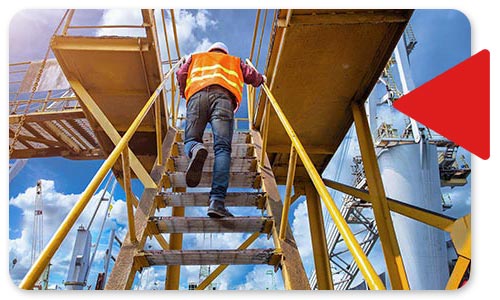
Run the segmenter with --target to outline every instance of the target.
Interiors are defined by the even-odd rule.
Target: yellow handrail
[[[266,83],[261,86],[267,96],[268,101],[272,105],[266,105],[268,109],[273,108],[275,112],[292,142],[292,145],[296,150],[309,176],[317,191],[329,212],[348,248],[364,277],[370,289],[374,289],[378,290],[385,289],[385,287],[372,265],[364,253],[362,249],[336,205],[314,165],[292,127],[270,90]],[[253,67],[251,61],[247,59],[246,62]]]
[[[95,192],[108,172],[113,166],[125,148],[135,132],[152,106],[155,102],[164,87],[166,80],[173,74],[173,70],[179,66],[179,61],[174,67],[168,71],[163,80],[156,89],[132,123],[124,135],[97,172],[83,193],[81,197],[73,207],[66,217],[36,261],[23,279],[19,286],[22,289],[32,289],[34,285],[37,281],[66,236],[81,214]]]

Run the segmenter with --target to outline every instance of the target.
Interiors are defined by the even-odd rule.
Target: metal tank
[[[402,144],[379,150],[378,161],[387,197],[393,198],[418,207],[441,213],[442,209],[442,200],[437,148],[435,144],[430,143],[423,134],[425,127],[410,119],[410,126],[413,137],[400,137]],[[391,213],[401,253],[411,289],[422,290],[444,290],[449,277],[447,252],[445,235],[443,231],[395,213]],[[408,47],[412,39],[407,31],[395,49],[394,54],[399,80],[404,95],[415,88],[411,73]],[[377,120],[378,126],[383,122],[392,124],[398,131],[398,136],[406,127],[406,117],[390,105],[380,105],[376,111],[377,118],[371,118]]]
[[[400,200],[406,203],[437,212],[441,212],[441,199],[440,182],[436,146],[423,141],[419,144],[400,145],[386,149],[381,152],[378,160],[387,196],[394,199]],[[445,232],[398,214],[392,213],[393,222],[411,289],[428,290],[440,290],[444,289],[449,278],[445,237]]]

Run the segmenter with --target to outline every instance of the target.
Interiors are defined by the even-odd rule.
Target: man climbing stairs
[[[171,146],[170,154],[166,160],[166,169],[161,180],[163,187],[159,189],[151,202],[155,209],[147,209],[151,214],[147,216],[145,234],[150,237],[166,234],[170,234],[170,244],[162,249],[144,250],[144,246],[135,245],[135,251],[119,254],[106,289],[130,288],[136,272],[151,266],[167,266],[166,289],[179,289],[180,266],[193,265],[252,265],[263,264],[272,265],[286,273],[283,277],[286,285],[304,289],[308,289],[307,278],[296,245],[290,230],[287,230],[287,239],[281,242],[277,236],[277,230],[281,215],[281,201],[270,168],[259,164],[260,136],[258,132],[242,131],[235,132],[233,136],[229,189],[226,199],[226,207],[254,207],[262,210],[261,216],[239,216],[220,218],[214,218],[184,215],[187,207],[209,207],[209,195],[206,188],[210,187],[214,158],[212,133],[207,131],[203,138],[208,153],[200,183],[196,188],[188,188],[186,184],[185,173],[189,161],[184,152],[183,134],[179,132]],[[251,233],[246,243],[237,249],[182,249],[182,235],[194,233]],[[247,247],[261,235],[266,235],[274,241],[274,248],[254,249]],[[156,216],[155,212],[168,207],[172,208],[172,216]],[[127,280],[115,272],[122,273],[123,268],[131,268],[130,276]],[[295,259],[285,262],[286,254]],[[123,256],[133,254],[133,260],[127,259]],[[125,244],[130,243],[127,237]],[[287,267],[293,264],[293,268]],[[136,223],[141,221],[136,219]]]

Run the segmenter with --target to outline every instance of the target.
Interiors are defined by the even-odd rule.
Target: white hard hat
[[[214,50],[219,50],[225,52],[223,53],[229,54],[228,48],[224,43],[220,42],[215,42],[217,43],[212,44],[208,50],[206,51],[209,52],[210,52]]]

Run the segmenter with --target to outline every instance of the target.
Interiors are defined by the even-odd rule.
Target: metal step
[[[232,143],[235,144],[240,144],[251,143],[251,137],[249,132],[247,131],[237,131],[233,133]],[[213,143],[213,133],[210,131],[205,131],[203,137],[203,142],[206,143]],[[183,138],[184,140],[184,129],[179,132]]]
[[[229,187],[233,187],[252,188],[258,189],[260,186],[260,174],[256,172],[231,172],[230,174]],[[180,187],[187,187],[185,176],[185,172],[174,172],[166,174],[171,186],[175,188]],[[203,172],[201,180],[197,187],[211,187],[212,181],[212,172]]]
[[[270,234],[273,224],[273,217],[231,217],[218,219],[206,217],[176,217],[156,216],[150,218],[149,224],[150,228],[150,234],[169,233],[203,233],[244,232],[248,232],[252,233],[257,232]]]
[[[135,256],[135,261],[142,267],[147,267],[155,265],[218,265],[222,264],[233,265],[262,264],[277,265],[281,260],[281,254],[277,253],[274,249],[247,249],[245,250],[154,250],[142,251]]]
[[[159,208],[181,206],[187,207],[198,206],[208,206],[209,202],[209,192],[161,192],[156,197],[157,205]],[[264,209],[266,198],[264,193],[256,192],[228,192],[225,199],[225,204],[227,207],[236,206],[255,206],[260,209]]]
[[[230,168],[232,172],[255,172],[257,169],[257,162],[256,158],[241,158],[233,157],[231,160],[231,166]],[[189,163],[189,159],[185,156],[178,156],[173,158],[174,164],[177,171],[181,172],[185,172]],[[206,172],[210,172],[213,170],[214,160],[214,156],[208,156],[204,164],[203,171]]]
[[[250,144],[240,143],[234,143],[233,141],[231,155],[232,158],[243,157],[255,157],[254,154],[254,145]],[[178,156],[182,156],[187,157],[184,150],[184,143],[182,142],[178,142],[173,145],[178,148],[177,149]],[[214,156],[213,143],[204,143],[204,145],[208,151],[208,154],[210,158],[210,156]]]

